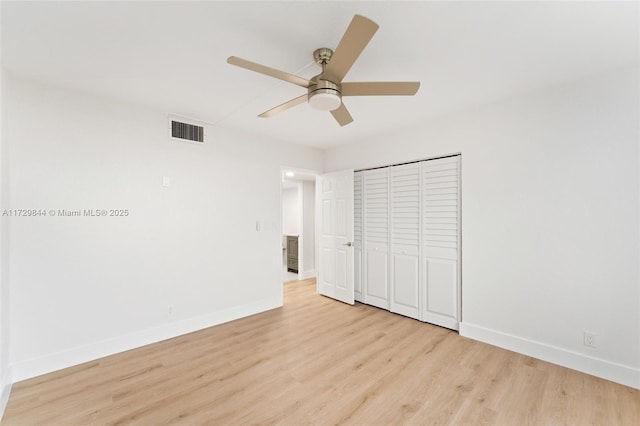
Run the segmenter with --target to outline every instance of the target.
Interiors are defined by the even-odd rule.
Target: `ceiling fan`
[[[325,111],[329,111],[341,127],[350,123],[354,120],[342,101],[342,96],[410,96],[415,94],[420,86],[420,82],[342,82],[345,76],[371,39],[379,27],[376,23],[367,18],[360,15],[355,15],[334,52],[331,48],[320,48],[315,50],[313,54],[316,63],[322,67],[322,72],[309,80],[289,73],[233,56],[227,59],[228,63],[300,86],[307,89],[307,93],[275,107],[259,115],[259,117],[267,118],[307,101],[314,108]]]

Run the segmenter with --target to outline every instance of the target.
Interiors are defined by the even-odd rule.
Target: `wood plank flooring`
[[[251,425],[255,424],[380,425],[404,424],[507,425],[640,425],[640,391],[461,337],[457,333],[364,305],[349,306],[315,294],[314,280],[286,283],[285,307],[14,384],[2,425],[157,425],[172,424]]]

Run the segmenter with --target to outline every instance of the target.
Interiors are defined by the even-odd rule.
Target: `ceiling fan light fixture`
[[[334,91],[326,90],[319,91],[321,90],[309,94],[308,103],[315,109],[323,111],[332,111],[340,107],[341,103],[341,99],[338,93]]]
[[[322,79],[317,76],[311,80],[313,84],[308,88],[308,103],[315,109],[323,111],[333,111],[341,106],[341,86],[331,81]]]

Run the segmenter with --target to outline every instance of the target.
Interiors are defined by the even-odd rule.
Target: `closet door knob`
[[[352,245],[352,242],[346,242],[348,243],[344,243],[343,245],[349,247],[353,246]]]

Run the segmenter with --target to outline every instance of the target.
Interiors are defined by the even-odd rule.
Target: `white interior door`
[[[353,169],[339,172],[330,173],[319,176],[316,182],[316,191],[318,203],[319,243],[318,293],[349,304],[354,304],[354,255],[353,251],[354,189],[354,174]]]

